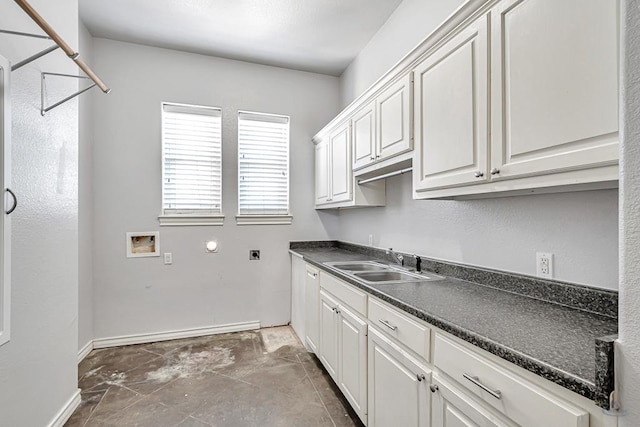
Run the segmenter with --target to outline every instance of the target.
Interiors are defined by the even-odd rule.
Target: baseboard
[[[113,347],[162,341],[185,338],[189,338],[226,333],[260,329],[260,321],[246,322],[207,327],[187,329],[175,331],[130,335],[115,337],[93,339],[93,349]]]
[[[87,355],[92,351],[94,347],[93,340],[89,340],[78,352],[78,364],[82,362]]]
[[[60,411],[56,415],[50,423],[49,422],[49,427],[63,427],[64,425],[69,419],[80,404],[81,400],[80,389],[77,389],[73,395]]]

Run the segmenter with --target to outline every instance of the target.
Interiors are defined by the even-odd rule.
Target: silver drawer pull
[[[417,380],[420,382],[424,380],[426,380],[426,378],[424,374],[416,374]]]
[[[472,376],[468,374],[464,373],[463,376],[466,379],[470,381],[475,385],[487,392],[495,398],[497,399],[501,399],[501,391],[497,390],[492,390],[480,382],[478,377],[476,376]]]
[[[385,326],[394,331],[398,330],[397,329],[397,326],[391,325],[387,320],[379,319],[379,322],[383,324]]]

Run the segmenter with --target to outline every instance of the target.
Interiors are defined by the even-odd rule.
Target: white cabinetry
[[[305,302],[306,266],[302,256],[290,251],[291,255],[291,325],[301,342],[305,342],[305,327],[306,321],[305,314],[306,300]]]
[[[451,197],[505,191],[554,191],[584,188],[615,187],[618,175],[618,1],[570,0],[557,2],[542,0],[503,0],[483,13],[423,60],[415,69],[414,95],[416,148],[414,152],[414,198]]]
[[[411,102],[412,90],[411,86],[412,80],[412,72],[405,76],[382,92],[376,99],[377,135],[376,160],[382,160],[408,151],[412,149],[412,132],[411,128],[412,108]]]
[[[349,286],[323,273],[321,277],[320,306],[320,345],[319,358],[344,395],[360,418],[365,424],[367,420],[367,324],[356,310],[324,288],[323,281],[327,277],[331,286],[344,287],[345,292],[350,292]],[[348,293],[344,295],[352,295]]]
[[[438,333],[435,339],[434,366],[463,385],[469,396],[468,401],[478,400],[512,420],[519,425],[525,427],[550,426],[577,427],[589,427],[589,414],[584,410],[564,402],[550,393],[521,377],[512,373],[484,358],[477,350],[468,348]]]
[[[417,66],[414,72],[415,83],[416,145],[414,153],[414,187],[415,191],[485,182],[487,176],[488,132],[488,16],[482,16]]]
[[[319,273],[316,268],[306,263],[305,274],[305,344],[313,353],[318,354],[319,334],[319,293],[320,289],[319,282]]]
[[[518,427],[513,423],[505,420],[488,410],[481,404],[477,402],[445,381],[437,377],[434,377],[431,385],[432,395],[432,404],[433,420],[432,427]]]
[[[381,163],[381,167],[392,168],[395,162],[387,162],[392,158],[411,151],[413,147],[412,128],[412,87],[413,73],[409,73],[387,88],[354,114],[351,119],[353,135],[353,170],[359,170],[375,164]],[[358,174],[370,172],[371,167],[363,171],[359,171]],[[398,161],[403,162],[404,157]]]
[[[491,165],[496,179],[501,179],[618,164],[618,1],[580,0],[547,1],[543,0],[503,0],[492,10],[492,146]]]
[[[358,185],[355,181],[352,169],[352,143],[350,122],[345,122],[329,132],[326,136],[317,140],[315,151],[316,158],[315,162],[316,168],[316,208],[331,208],[365,206],[383,206],[385,202],[385,182],[376,182],[364,185]]]
[[[376,160],[376,138],[375,125],[376,121],[375,114],[375,102],[371,102],[355,114],[352,119],[353,139],[353,170],[369,165]]]
[[[10,285],[11,226],[10,213],[17,206],[15,196],[9,189],[11,185],[11,127],[10,104],[10,87],[11,65],[8,60],[0,55],[0,190],[3,196],[2,211],[0,215],[0,346],[8,342],[10,338],[10,298],[11,294]],[[12,202],[7,202],[6,192],[10,193]]]
[[[340,202],[352,199],[352,186],[353,182],[351,164],[351,152],[350,129],[349,123],[345,123],[330,134],[329,139],[329,193],[330,195],[329,202]]]
[[[430,406],[429,385],[432,372],[416,359],[404,351],[391,340],[372,327],[369,331],[368,363],[369,375],[369,410],[368,415],[369,427],[391,427],[395,426],[412,427],[428,427],[430,423]]]

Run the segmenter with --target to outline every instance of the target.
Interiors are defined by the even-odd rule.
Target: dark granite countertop
[[[533,298],[461,279],[446,277],[442,280],[396,284],[367,284],[322,263],[334,261],[372,260],[372,253],[364,253],[333,246],[317,247],[297,247],[292,243],[292,250],[303,256],[304,260],[433,325],[504,359],[590,399],[595,400],[598,405],[605,407],[608,395],[607,390],[598,390],[596,383],[608,382],[609,378],[597,378],[607,374],[608,370],[603,366],[603,373],[596,366],[596,339],[617,333],[617,320],[611,317]],[[611,361],[599,362],[597,365],[605,365]]]

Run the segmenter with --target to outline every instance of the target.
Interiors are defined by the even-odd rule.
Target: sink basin
[[[421,281],[427,279],[421,276],[399,271],[388,270],[386,271],[360,272],[353,273],[354,276],[365,281],[370,282],[376,283],[385,282],[400,282]]]
[[[423,274],[414,273],[403,270],[399,267],[391,265],[387,265],[373,261],[343,261],[341,262],[326,262],[325,264],[341,271],[353,277],[366,282],[379,284],[384,283],[399,283],[408,282],[429,281],[442,279],[443,277],[430,273]]]
[[[368,272],[387,271],[389,270],[389,266],[372,261],[355,261],[351,262],[331,262],[326,264],[335,268],[348,272]]]

